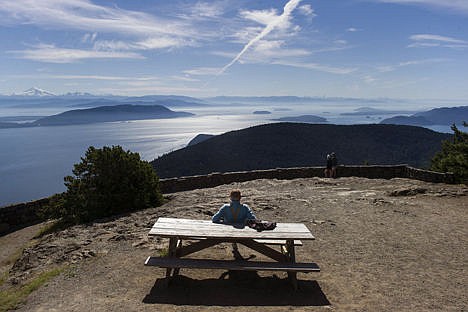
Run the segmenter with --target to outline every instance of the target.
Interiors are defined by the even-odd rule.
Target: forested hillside
[[[161,178],[222,172],[302,166],[324,166],[327,153],[334,151],[337,155],[339,164],[357,165],[362,164],[400,164],[404,163],[417,167],[424,168],[430,166],[430,160],[440,148],[442,141],[450,138],[450,134],[439,133],[422,127],[378,124],[364,125],[337,125],[293,123],[273,123],[230,132],[210,138],[200,143],[163,155],[152,162],[153,166]]]

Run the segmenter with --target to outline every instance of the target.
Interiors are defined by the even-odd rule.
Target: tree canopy
[[[467,183],[468,181],[468,133],[461,131],[454,124],[450,127],[454,133],[452,140],[448,140],[443,142],[441,150],[433,157],[431,164],[431,169],[440,172],[451,172],[454,174],[457,181]],[[464,127],[467,126],[466,122],[463,122]]]
[[[68,176],[64,178],[67,189],[63,196],[58,215],[64,220],[74,223],[86,222],[98,218],[160,205],[163,200],[159,187],[159,179],[149,163],[140,159],[139,154],[123,150],[121,146],[104,147],[100,149],[90,146],[86,152],[80,163],[74,165],[73,176]]]

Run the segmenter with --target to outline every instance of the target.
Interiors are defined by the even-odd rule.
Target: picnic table
[[[302,246],[302,240],[315,240],[309,229],[303,223],[277,223],[276,229],[259,232],[246,226],[241,228],[230,225],[214,223],[210,220],[199,220],[175,218],[158,218],[148,235],[165,238],[169,238],[168,252],[167,256],[161,257],[149,256],[144,265],[166,268],[166,279],[179,273],[180,268],[211,269],[269,271],[286,271],[293,286],[297,290],[297,272],[319,272],[321,268],[315,263],[310,262],[304,263],[296,262],[295,246]],[[232,260],[204,259],[184,258],[189,255],[224,242],[233,242],[241,244],[262,254],[275,261],[272,262],[264,261]],[[191,242],[186,245],[182,245],[185,239]],[[280,246],[280,251],[276,250],[271,246]]]

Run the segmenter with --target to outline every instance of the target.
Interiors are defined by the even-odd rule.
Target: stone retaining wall
[[[287,179],[317,177],[324,177],[324,167],[298,167],[296,168],[283,168],[264,170],[238,172],[218,173],[213,173],[206,175],[184,177],[165,179],[160,180],[161,189],[163,193],[171,193],[190,190],[200,188],[208,188],[235,182],[240,182],[258,179]],[[393,178],[408,178],[421,180],[429,182],[444,183],[454,183],[454,178],[452,173],[440,173],[418,169],[404,165],[375,165],[373,166],[339,166],[336,174],[340,177],[348,177],[353,176],[357,177],[390,179]]]
[[[201,188],[208,188],[235,182],[240,182],[259,179],[287,179],[317,177],[324,177],[324,167],[299,167],[297,168],[281,168],[265,170],[248,171],[240,172],[216,173],[205,175],[174,178],[160,180],[161,191],[165,194]],[[338,177],[347,177],[352,176],[370,178],[382,178],[386,179],[397,178],[408,178],[439,183],[454,183],[454,178],[452,173],[440,173],[413,168],[406,165],[376,165],[374,166],[338,166],[337,171]],[[0,235],[34,224],[44,221],[42,216],[38,213],[41,207],[48,203],[50,199],[46,198],[35,201],[0,208]]]

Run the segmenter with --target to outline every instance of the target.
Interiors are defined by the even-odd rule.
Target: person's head
[[[240,190],[232,190],[230,194],[230,198],[231,200],[240,201],[241,197],[241,193]]]

